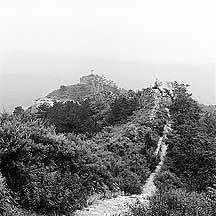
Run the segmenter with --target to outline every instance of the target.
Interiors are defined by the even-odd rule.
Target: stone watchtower
[[[84,76],[80,78],[80,84],[89,86],[91,90],[91,94],[96,94],[96,88],[97,90],[96,86],[97,86],[96,76],[92,74],[86,76]]]
[[[105,90],[105,84],[106,86],[105,80],[103,76],[93,75],[95,74],[89,74],[91,75],[84,76],[80,78],[80,84],[85,85],[86,85],[90,86],[91,90],[91,93],[94,94],[100,93],[101,91]]]
[[[80,80],[80,84],[84,84],[87,85],[92,83],[92,81],[93,83],[95,79],[95,75],[91,74],[90,75],[81,77]]]

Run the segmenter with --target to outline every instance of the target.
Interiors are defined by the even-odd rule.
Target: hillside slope
[[[164,107],[163,106],[161,97],[160,93],[154,93],[154,105],[151,110],[148,111],[147,117],[150,121],[154,121],[157,117],[159,110],[165,108],[166,112],[167,117],[166,124],[164,125],[162,134],[157,143],[157,147],[155,151],[155,155],[160,155],[160,161],[157,166],[155,170],[154,170],[146,181],[142,188],[141,194],[135,195],[126,196],[122,194],[114,198],[110,199],[106,199],[96,200],[96,202],[84,209],[75,213],[75,216],[102,216],[123,215],[129,211],[129,207],[138,203],[140,203],[148,207],[149,203],[149,198],[154,194],[156,190],[156,186],[154,184],[154,180],[157,175],[160,171],[163,165],[165,156],[166,154],[167,146],[165,143],[168,134],[170,133],[171,129],[170,117],[169,110]],[[136,125],[134,130],[137,130]]]
[[[155,168],[159,159],[155,154],[155,150],[164,126],[166,116],[163,115],[164,111],[154,109],[155,103],[152,89],[146,89],[139,93],[139,107],[124,123],[120,122],[105,128],[100,132],[89,138],[83,137],[83,135],[74,135],[73,133],[57,134],[54,127],[50,127],[45,124],[39,119],[34,119],[34,115],[26,116],[7,116],[1,123],[0,129],[1,143],[1,148],[0,155],[2,159],[0,168],[3,176],[6,180],[7,184],[18,201],[23,207],[39,213],[45,214],[49,212],[65,214],[81,208],[87,205],[92,196],[99,193],[111,193],[128,195],[141,193],[146,180]],[[151,119],[153,109],[157,112],[156,116]],[[22,182],[22,187],[17,186]],[[13,173],[16,168],[16,175]],[[43,182],[47,182],[45,186]],[[11,150],[13,153],[11,157]]]
[[[80,78],[80,83],[72,85],[66,86],[62,85],[59,89],[55,90],[47,95],[48,98],[52,98],[52,99],[65,101],[66,100],[72,100],[76,101],[82,99],[91,95],[94,95],[104,91],[113,92],[111,93],[119,94],[121,91],[113,82],[106,79],[102,76],[91,74],[90,75],[84,76]]]

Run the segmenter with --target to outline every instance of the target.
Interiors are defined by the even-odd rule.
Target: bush
[[[147,209],[143,206],[135,207],[131,207],[131,212],[125,215],[130,216],[196,216],[202,216],[206,215],[211,216],[216,215],[215,203],[211,200],[207,198],[208,197],[204,194],[200,194],[195,192],[186,192],[185,190],[181,189],[169,189],[167,190],[158,192],[152,199],[150,205],[149,209]]]
[[[138,100],[135,93],[134,94],[132,97],[129,97],[129,95],[121,95],[117,98],[114,101],[110,106],[110,111],[108,115],[107,116],[107,122],[112,125],[116,124],[117,123],[125,122],[129,116],[131,116],[136,109],[137,109],[139,105]]]
[[[56,135],[53,127],[46,127],[38,120],[23,120],[18,117],[9,118],[1,122],[0,133],[0,167],[2,174],[6,179],[7,184],[14,194],[14,196],[20,204],[27,208],[40,212],[56,212],[63,213],[74,210],[83,206],[88,195],[95,186],[100,184],[95,183],[95,185],[91,182],[104,182],[105,177],[101,174],[100,169],[101,164],[99,159],[92,153],[88,150],[87,145],[81,143],[78,145],[74,142],[68,140],[62,135]]]
[[[9,116],[5,114],[0,120],[0,170],[5,178],[8,186],[12,192],[13,198],[24,207],[39,213],[43,213],[52,215],[57,214],[66,214],[82,207],[86,205],[87,198],[92,194],[106,190],[122,190],[129,194],[140,193],[142,185],[150,174],[150,169],[154,169],[156,160],[154,153],[158,139],[158,135],[156,131],[153,127],[154,123],[146,124],[150,108],[143,109],[146,115],[142,120],[142,125],[136,115],[132,116],[129,123],[113,127],[106,127],[103,131],[92,136],[95,129],[94,120],[99,120],[94,117],[99,115],[100,119],[110,111],[100,116],[100,110],[105,108],[92,109],[92,104],[87,100],[80,105],[78,103],[68,102],[64,104],[56,103],[52,108],[48,107],[40,107],[39,111],[37,115],[31,114],[13,115]],[[65,134],[57,134],[54,127],[49,122],[40,120],[50,117],[53,120],[58,132],[73,132]],[[133,103],[131,102],[125,106],[133,107]],[[133,112],[129,108],[131,116]],[[89,133],[92,135],[90,140]],[[141,112],[140,115],[145,116]]]
[[[131,171],[126,169],[120,175],[120,180],[119,184],[122,191],[129,194],[138,194],[142,192],[142,186],[140,178],[136,173],[132,172]]]
[[[168,188],[173,188],[175,189],[180,188],[184,186],[180,179],[173,173],[172,173],[169,171],[166,171],[159,173],[154,180],[154,182],[156,186],[159,190],[162,190]]]
[[[211,137],[211,132],[213,127],[215,123],[213,120],[209,122],[209,119],[201,119],[202,115],[201,109],[197,102],[191,96],[187,90],[187,85],[175,83],[173,85],[174,96],[172,99],[172,103],[169,108],[172,120],[172,127],[173,131],[172,135],[168,137],[167,143],[169,144],[167,155],[166,165],[168,166],[170,171],[176,174],[186,186],[188,190],[200,192],[206,191],[208,187],[212,187],[214,176],[216,173],[216,146],[214,136]],[[208,128],[207,123],[211,124]]]
[[[16,215],[23,216],[36,216],[36,214],[32,213],[29,211],[23,210],[18,204],[11,196],[11,192],[7,186],[6,182],[5,181],[5,177],[4,179],[0,173],[0,215],[12,216]]]
[[[152,156],[152,150],[156,145],[156,139],[152,137],[152,131],[144,127],[137,127],[137,134],[135,140],[133,132],[130,139],[126,137],[127,125],[123,127],[110,128],[110,133],[105,131],[92,139],[87,139],[86,135],[81,135],[67,134],[67,138],[64,134],[56,134],[54,127],[47,126],[42,122],[33,118],[28,119],[20,116],[5,116],[0,125],[0,169],[15,199],[24,207],[40,213],[51,214],[64,214],[71,212],[84,206],[88,197],[93,193],[103,191],[105,187],[111,190],[121,189],[129,194],[132,194],[141,192],[141,185],[144,183],[150,172],[147,162],[147,155],[150,160]]]

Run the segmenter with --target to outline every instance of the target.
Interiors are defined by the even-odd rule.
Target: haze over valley
[[[58,89],[60,85],[71,85],[79,82],[79,77],[90,74],[92,69],[95,74],[103,75],[107,78],[115,82],[119,87],[136,90],[148,87],[153,84],[156,78],[164,82],[173,81],[177,81],[181,83],[187,83],[191,85],[190,89],[194,96],[200,103],[209,104],[216,104],[215,93],[216,93],[215,84],[215,66],[213,63],[205,64],[169,63],[160,63],[123,60],[116,60],[105,58],[98,58],[76,57],[68,53],[60,53],[55,55],[51,53],[41,52],[15,52],[1,57],[0,76],[0,108],[11,112],[15,106],[20,106],[27,107],[31,105],[32,101],[40,97],[44,97],[53,90]]]

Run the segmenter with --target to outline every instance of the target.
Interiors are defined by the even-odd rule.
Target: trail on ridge
[[[167,146],[165,143],[167,136],[170,132],[172,130],[171,127],[169,110],[170,109],[166,108],[168,119],[163,129],[163,134],[159,139],[155,153],[157,156],[160,152],[160,161],[157,166],[153,173],[150,175],[143,187],[142,193],[138,195],[122,196],[118,196],[115,198],[109,199],[99,200],[92,205],[88,207],[81,210],[76,211],[73,216],[102,216],[123,215],[128,212],[129,212],[129,206],[138,203],[145,205],[147,208],[149,205],[149,199],[156,191],[156,187],[154,184],[154,180],[156,176],[160,171],[162,166],[163,166],[164,160],[166,154]],[[155,118],[156,113],[159,108],[159,104],[161,100],[161,95],[157,92],[155,92],[155,103],[151,113],[150,118],[151,120]]]

